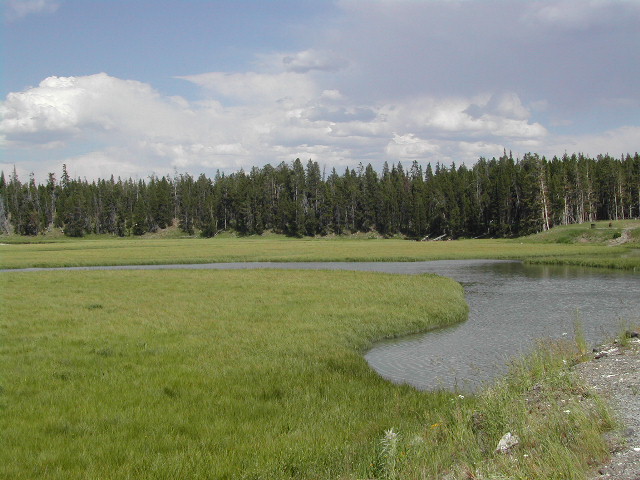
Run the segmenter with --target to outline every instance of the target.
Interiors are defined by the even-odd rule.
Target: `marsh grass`
[[[460,285],[450,280],[428,275],[411,276],[356,272],[267,271],[124,271],[11,273],[0,275],[2,291],[0,363],[2,367],[0,383],[1,478],[236,478],[259,479],[304,478],[473,478],[485,472],[495,478],[578,478],[587,466],[606,452],[599,434],[611,425],[606,409],[569,374],[568,363],[575,350],[547,342],[532,355],[514,364],[508,377],[476,397],[441,391],[423,392],[384,381],[368,367],[361,354],[376,339],[429,329],[464,320],[467,309]],[[511,456],[499,456],[492,450],[506,430],[515,432],[523,440]]]
[[[379,437],[391,427],[420,433],[426,412],[443,408],[442,395],[428,396],[408,387],[389,384],[370,369],[361,354],[373,340],[462,321],[467,310],[460,285],[440,277],[372,274],[349,272],[233,271],[161,272],[68,272],[2,274],[2,366],[0,478],[334,478],[342,474],[367,475],[376,456]]]
[[[578,264],[588,264],[598,259],[610,258],[611,262],[603,266],[615,266],[619,268],[640,268],[640,256],[631,256],[619,260],[628,250],[621,247],[614,248],[596,245],[522,242],[514,240],[459,240],[446,242],[420,242],[397,239],[379,239],[313,238],[295,239],[279,236],[237,238],[228,236],[212,239],[184,238],[116,239],[83,239],[54,243],[32,244],[9,244],[0,246],[0,268],[51,267],[99,265],[118,265],[272,261],[277,262],[344,261],[412,261],[485,258],[506,259],[541,259],[546,262],[558,263],[567,259]]]

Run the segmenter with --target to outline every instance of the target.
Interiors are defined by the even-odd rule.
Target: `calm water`
[[[470,309],[468,320],[461,324],[431,332],[379,343],[364,356],[370,365],[384,377],[397,383],[408,383],[420,389],[445,388],[472,391],[505,373],[509,360],[531,349],[538,339],[573,337],[575,318],[579,318],[589,342],[593,344],[604,340],[619,330],[622,324],[637,323],[640,319],[640,275],[583,268],[550,266],[526,265],[516,262],[443,261],[426,263],[424,270],[453,278],[462,283]]]
[[[352,263],[330,262],[292,263],[221,263],[217,264],[107,267],[76,267],[69,270],[114,269],[242,269],[253,268],[360,270],[410,274],[430,272],[453,278],[463,284],[470,309],[468,321],[452,327],[378,343],[364,356],[369,364],[382,376],[394,382],[410,384],[420,389],[446,388],[472,391],[504,373],[509,360],[531,349],[537,339],[573,337],[575,317],[580,319],[589,342],[595,344],[618,332],[623,324],[640,322],[640,274],[575,267],[525,265],[519,262],[482,260],[462,261],[406,262],[358,262]]]

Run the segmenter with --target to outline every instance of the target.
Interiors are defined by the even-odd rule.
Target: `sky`
[[[481,157],[498,157],[506,150],[518,158],[530,151],[550,157],[573,153],[623,155],[640,149],[640,0],[151,0],[1,0],[2,30],[0,73],[0,168],[7,176],[15,168],[22,181],[33,173],[37,182],[45,182],[49,171],[60,177],[63,163],[73,178],[143,178],[181,173],[214,175],[300,159],[317,161],[327,171],[370,164],[379,171],[384,163],[473,164]]]

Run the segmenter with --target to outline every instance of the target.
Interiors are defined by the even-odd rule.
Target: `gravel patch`
[[[588,476],[589,480],[609,478],[620,480],[640,480],[640,338],[630,338],[627,346],[623,347],[616,343],[599,348],[594,354],[593,360],[575,366],[576,370],[589,386],[609,402],[621,426],[620,430],[613,432],[608,439],[610,444],[610,458],[606,463],[598,467]]]

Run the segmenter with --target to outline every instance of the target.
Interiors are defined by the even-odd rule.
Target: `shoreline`
[[[605,435],[609,449],[609,457],[606,462],[594,468],[587,478],[589,480],[612,478],[619,480],[637,480],[640,476],[640,338],[627,338],[623,343],[618,341],[599,347],[592,355],[591,360],[575,365],[574,370],[587,385],[605,400],[611,409],[619,427]]]

